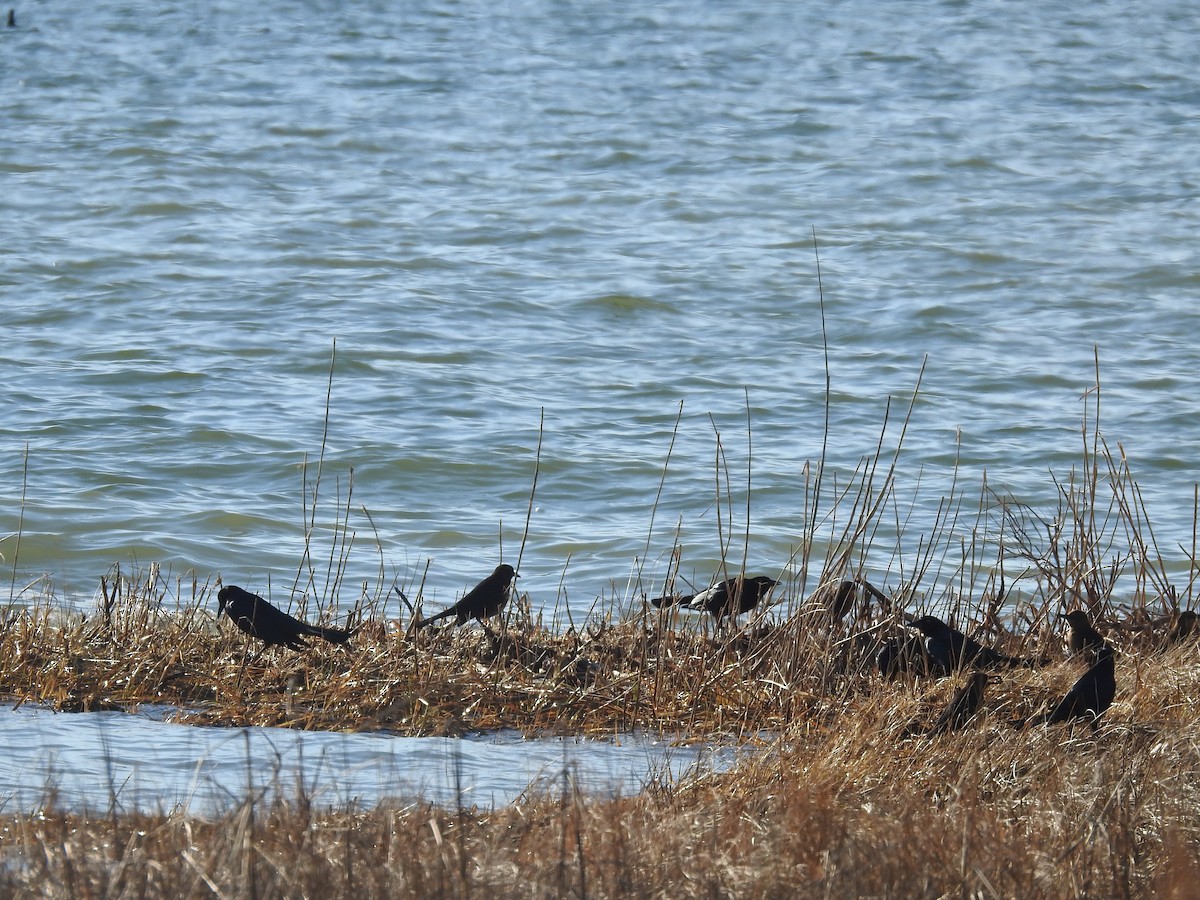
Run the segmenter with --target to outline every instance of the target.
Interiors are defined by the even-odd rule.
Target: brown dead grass
[[[580,631],[556,632],[525,619],[500,630],[472,627],[413,630],[400,623],[368,618],[348,649],[319,642],[301,653],[275,647],[255,661],[256,643],[213,615],[210,592],[200,588],[186,605],[171,611],[167,598],[145,582],[134,582],[94,617],[64,616],[43,605],[13,613],[0,639],[0,683],[20,702],[40,702],[61,711],[131,710],[148,703],[177,707],[180,722],[236,726],[252,725],[334,730],[382,730],[401,735],[453,734],[515,728],[529,735],[562,733],[602,736],[638,729],[693,735],[703,739],[781,732],[794,720],[832,721],[847,705],[876,691],[873,659],[879,636],[902,629],[898,620],[877,612],[833,626],[802,603],[789,615],[765,617],[736,632],[720,635],[655,611],[590,623]],[[1000,643],[1023,652],[1057,652],[1057,638],[1048,632],[1042,641],[1002,637]]]
[[[960,679],[885,682],[870,668],[869,619],[851,627],[814,627],[803,612],[718,639],[670,622],[636,616],[576,634],[554,634],[531,625],[491,633],[470,629],[408,633],[369,623],[350,651],[321,646],[303,654],[272,650],[260,665],[243,668],[245,639],[196,605],[166,613],[136,592],[107,619],[70,620],[36,609],[14,617],[0,642],[4,682],[26,698],[68,709],[126,708],[149,702],[181,704],[185,721],[369,729],[415,734],[509,727],[538,732],[614,733],[640,726],[703,738],[757,738],[767,749],[727,774],[656,785],[639,797],[531,796],[504,810],[449,812],[424,803],[387,805],[367,812],[319,809],[302,796],[264,808],[248,802],[215,822],[183,814],[91,817],[53,810],[7,818],[0,833],[0,892],[8,896],[445,897],[621,897],[950,896],[1046,897],[1193,896],[1200,855],[1200,660],[1194,644],[1161,652],[1139,629],[1109,622],[1108,636],[1120,646],[1118,699],[1099,725],[1015,730],[1010,722],[1041,710],[1079,675],[1081,664],[1061,658],[1056,637],[999,639],[1008,648],[1056,655],[1050,667],[1001,672],[988,689],[985,715],[958,735],[903,737],[909,723],[933,720]]]
[[[874,684],[830,714],[799,712],[766,750],[728,773],[657,785],[639,797],[597,800],[567,790],[559,796],[532,796],[499,811],[445,811],[426,804],[388,805],[366,812],[322,810],[301,797],[263,808],[248,802],[215,822],[183,815],[91,817],[55,812],[7,818],[0,833],[0,889],[7,896],[347,897],[654,897],[927,896],[1068,897],[1195,896],[1194,874],[1200,866],[1200,719],[1193,698],[1200,696],[1200,660],[1193,646],[1166,654],[1124,655],[1118,663],[1119,698],[1096,730],[1085,724],[1014,731],[1008,719],[1070,683],[1079,666],[1063,661],[1046,670],[1014,672],[990,687],[987,715],[960,734],[901,738],[909,719],[937,706],[953,685]]]

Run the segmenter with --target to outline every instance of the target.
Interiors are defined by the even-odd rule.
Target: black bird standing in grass
[[[356,629],[341,629],[311,625],[295,618],[280,610],[261,597],[234,585],[228,585],[221,588],[218,594],[218,616],[223,610],[242,632],[265,643],[260,654],[273,645],[282,645],[294,650],[302,650],[309,646],[303,636],[315,636],[336,644],[346,644]]]
[[[1104,644],[1097,653],[1095,664],[1074,684],[1062,700],[1049,712],[1030,720],[1035,725],[1065,722],[1075,718],[1090,717],[1093,723],[1110,707],[1114,699],[1116,690],[1114,652],[1110,645]]]
[[[657,597],[649,600],[656,609],[665,606],[678,605],[686,609],[707,612],[720,624],[725,617],[734,617],[754,609],[777,583],[774,579],[764,576],[748,577],[740,575],[720,582],[698,593],[691,595]]]
[[[976,671],[971,674],[966,681],[953,695],[946,708],[932,726],[924,734],[932,735],[961,729],[974,717],[981,707],[988,677],[984,672]],[[913,725],[908,730],[909,734],[921,733],[920,727]]]
[[[1096,655],[1105,644],[1105,639],[1093,626],[1086,612],[1082,610],[1075,610],[1068,613],[1066,617],[1069,624],[1067,643],[1067,648],[1070,655],[1075,656],[1086,653],[1089,657],[1094,659]]]
[[[1033,667],[1044,663],[1009,656],[982,645],[933,616],[927,614],[909,624],[924,635],[927,652],[932,659],[948,672],[957,671],[966,666],[972,665],[978,668]]]
[[[880,672],[885,678],[892,680],[903,674],[910,674],[918,677],[941,678],[949,673],[930,656],[921,637],[912,633],[901,638],[893,636],[887,639],[876,655],[876,664]]]
[[[809,600],[819,615],[832,625],[844,620],[854,608],[859,596],[859,585],[855,580],[846,579],[836,582],[829,582],[820,586],[814,591]]]
[[[415,627],[422,628],[444,618],[455,617],[457,626],[464,624],[471,618],[482,620],[499,614],[507,603],[511,582],[519,576],[511,565],[501,564],[489,575],[452,606],[432,616],[418,621]]]
[[[1180,643],[1195,635],[1197,631],[1197,612],[1186,610],[1180,613],[1168,637],[1168,646]]]

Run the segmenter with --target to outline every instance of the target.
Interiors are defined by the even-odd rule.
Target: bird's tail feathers
[[[440,612],[432,616],[419,620],[414,627],[420,629],[428,626],[433,623],[456,614],[457,610],[452,607]]]
[[[340,629],[336,628],[310,625],[306,631],[307,634],[319,637],[331,643],[342,645],[346,644],[358,629],[357,627],[349,629]]]
[[[649,601],[653,607],[660,608],[680,605],[686,606],[694,599],[695,595],[668,595],[652,598]]]

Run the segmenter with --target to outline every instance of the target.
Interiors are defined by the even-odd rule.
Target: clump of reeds
[[[822,705],[831,690],[865,691],[871,676],[869,655],[847,656],[846,631],[835,633],[846,646],[833,652],[846,658],[831,663],[833,638],[827,628],[813,629],[806,613],[722,635],[682,626],[672,615],[645,612],[623,619],[605,617],[564,633],[529,621],[518,627],[414,630],[393,622],[368,621],[347,649],[317,643],[302,654],[276,648],[253,661],[253,642],[213,616],[212,592],[201,586],[190,603],[168,612],[154,593],[113,591],[104,616],[83,618],[36,606],[13,613],[0,641],[0,677],[12,695],[69,712],[163,704],[178,707],[182,720],[217,724],[390,731],[415,735],[509,728],[535,733],[611,734],[641,727],[706,737],[778,730],[797,715]],[[838,688],[849,679],[859,682],[858,688]]]

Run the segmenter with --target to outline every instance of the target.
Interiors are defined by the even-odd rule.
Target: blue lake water
[[[102,574],[158,566],[168,589],[217,576],[291,603],[388,596],[387,614],[401,614],[391,583],[434,608],[451,601],[503,560],[516,562],[533,611],[584,616],[599,598],[620,607],[663,581],[678,543],[681,575],[706,584],[722,553],[784,578],[784,600],[812,589],[797,561],[814,467],[825,455],[824,511],[881,442],[888,462],[923,363],[925,368],[880,529],[854,562],[889,590],[910,577],[919,548],[939,547],[920,594],[969,593],[999,550],[962,551],[977,524],[996,539],[994,513],[974,518],[984,483],[1055,517],[1057,487],[1079,463],[1099,358],[1102,428],[1114,453],[1127,453],[1168,572],[1188,603],[1199,425],[1196,400],[1200,209],[1200,22],[1190,4],[944,2],[553,2],[131,2],[64,5],[32,0],[0,37],[0,583],[14,603],[42,600],[91,609]],[[963,520],[937,527],[938,502],[952,491],[965,492]],[[819,526],[814,567],[849,513]]]
[[[304,799],[323,807],[342,808],[427,800],[446,807],[490,809],[516,802],[521,796],[560,792],[565,785],[592,796],[633,796],[650,783],[669,785],[687,776],[723,770],[735,762],[736,749],[672,746],[670,741],[629,734],[617,742],[561,738],[524,741],[515,733],[461,738],[414,738],[377,734],[332,734],[268,728],[227,729],[172,724],[159,716],[112,713],[58,714],[43,708],[0,709],[0,737],[6,749],[0,761],[0,812],[30,812],[45,808],[161,812],[185,811],[197,815],[220,815],[250,795],[266,801]]]

